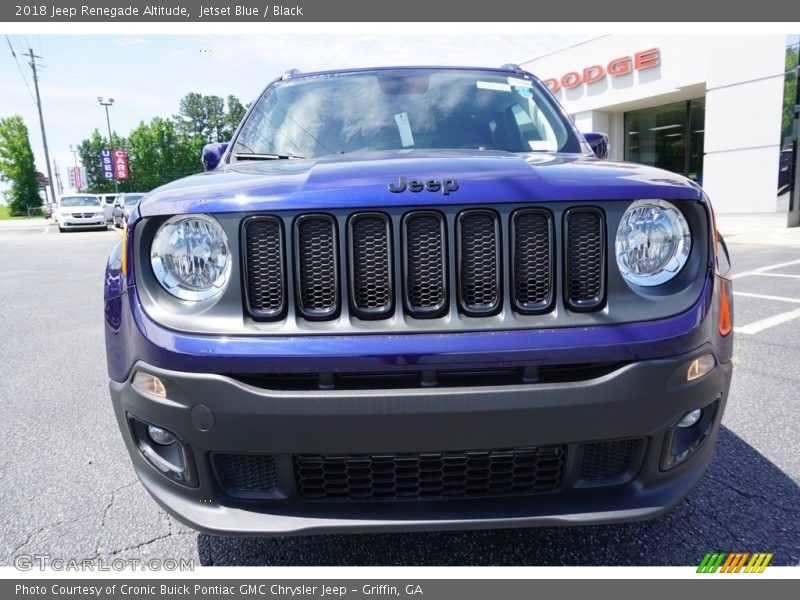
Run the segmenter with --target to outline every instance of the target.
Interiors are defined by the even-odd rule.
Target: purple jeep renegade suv
[[[106,343],[111,395],[120,429],[141,483],[168,512],[201,531],[229,534],[294,534],[323,532],[512,527],[616,522],[650,518],[674,508],[700,479],[710,460],[732,377],[732,297],[729,260],[707,196],[695,182],[667,171],[606,160],[607,136],[580,133],[537,77],[510,65],[500,68],[386,68],[285,75],[269,84],[250,108],[230,142],[210,144],[202,152],[206,172],[157,188],[132,211],[123,239],[109,257],[105,290]]]

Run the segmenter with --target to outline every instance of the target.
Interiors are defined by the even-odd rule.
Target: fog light
[[[188,444],[171,431],[159,426],[144,422],[128,415],[132,434],[142,458],[158,471],[171,480],[178,483],[192,487],[197,487],[198,483],[197,472],[191,448]]]
[[[687,428],[692,426],[699,421],[702,412],[699,408],[685,415],[677,424],[677,428]]]
[[[176,437],[169,431],[163,428],[152,425],[147,426],[147,434],[152,441],[162,446],[168,446],[176,442]]]
[[[166,390],[163,382],[157,377],[145,372],[137,371],[134,376],[132,384],[135,387],[145,392],[164,398],[166,397]]]
[[[694,360],[690,365],[687,372],[687,381],[693,381],[705,375],[715,367],[716,362],[712,354],[706,354]]]
[[[694,410],[686,414],[669,429],[666,434],[662,453],[661,470],[668,470],[686,461],[697,452],[711,435],[719,404],[719,399],[702,408]]]

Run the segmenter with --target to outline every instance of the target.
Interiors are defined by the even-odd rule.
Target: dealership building
[[[522,63],[522,67],[540,77],[554,93],[582,132],[607,132],[610,142],[609,159],[649,164],[683,174],[701,183],[712,199],[721,227],[783,227],[799,225],[800,217],[796,185],[789,182],[797,157],[784,120],[784,88],[786,75],[787,38],[782,35],[744,36],[646,35],[606,35],[580,42]]]

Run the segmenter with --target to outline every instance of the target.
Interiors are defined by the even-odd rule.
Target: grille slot
[[[394,295],[391,248],[392,244],[391,227],[388,216],[381,213],[361,213],[351,217],[349,222],[350,296],[351,307],[356,314],[363,318],[379,318],[388,316],[392,312]]]
[[[416,317],[436,317],[441,315],[448,307],[447,286],[446,249],[446,233],[444,216],[440,213],[431,211],[416,211],[407,214],[403,220],[403,244],[404,258],[403,265],[405,278],[404,295],[407,310]]]
[[[514,212],[511,219],[512,289],[512,298],[514,306],[518,311],[529,314],[550,310],[553,298],[553,243],[552,222],[549,212],[536,209],[524,209]]]
[[[274,457],[270,455],[244,454],[214,454],[213,461],[217,477],[222,488],[231,496],[246,497],[274,491],[278,483],[277,472]]]
[[[297,268],[297,289],[296,296],[299,310],[307,319],[323,319],[336,317],[339,309],[338,256],[336,225],[334,219],[329,215],[304,215],[295,220],[295,257]]]
[[[283,229],[279,219],[272,217],[257,217],[244,221],[244,250],[245,280],[247,288],[247,299],[249,311],[255,316],[269,319],[280,317],[285,312],[286,304],[285,279],[285,266]]]
[[[552,446],[482,451],[465,451],[410,454],[339,455],[298,455],[293,458],[299,496],[309,499],[406,499],[501,495],[538,493],[556,490],[560,487],[566,452],[564,446]]]
[[[638,458],[642,445],[642,439],[628,439],[624,440],[591,443],[583,445],[583,455],[581,463],[581,477],[586,480],[609,479],[622,476],[630,472],[634,465],[634,461]]]
[[[605,297],[605,225],[602,212],[594,208],[579,208],[568,210],[565,216],[565,246],[566,250],[565,265],[565,302],[571,309],[587,311],[600,309],[604,305]]]
[[[459,302],[462,309],[467,315],[476,316],[492,314],[500,308],[501,296],[500,262],[501,256],[500,244],[501,236],[497,214],[492,211],[482,210],[470,210],[462,213],[458,216],[456,228],[457,234],[458,263],[459,275],[458,280]]]

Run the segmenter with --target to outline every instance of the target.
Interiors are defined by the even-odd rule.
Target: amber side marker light
[[[715,358],[710,354],[706,354],[694,360],[690,365],[687,372],[687,381],[692,381],[698,379],[711,371],[716,365]]]
[[[166,390],[164,384],[161,379],[153,375],[141,371],[137,371],[134,376],[132,383],[133,387],[154,395],[164,398],[166,397]]]
[[[726,280],[720,278],[721,285],[719,323],[718,322],[719,332],[722,336],[726,336],[732,332],[732,324],[730,310],[729,298],[728,300],[730,283]]]
[[[127,277],[127,233],[127,223],[124,221],[122,234],[121,257],[121,269],[123,277]]]

